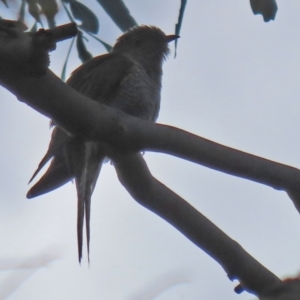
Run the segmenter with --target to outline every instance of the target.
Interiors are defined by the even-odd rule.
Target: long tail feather
[[[99,154],[99,149],[97,144],[93,142],[86,142],[84,149],[84,159],[82,163],[80,172],[76,176],[76,184],[78,200],[77,228],[78,246],[78,254],[79,262],[81,262],[82,256],[83,232],[84,215],[86,220],[86,233],[87,243],[88,261],[90,262],[89,254],[90,232],[90,219],[91,201],[91,197],[99,175],[104,158],[104,155]]]
[[[84,201],[82,201],[82,199],[81,195],[78,195],[78,203],[77,222],[77,235],[78,253],[78,257],[79,263],[81,263],[82,255],[83,234],[84,213]],[[76,182],[77,184],[77,181]]]
[[[26,196],[29,199],[33,198],[51,191],[63,185],[69,181],[74,177],[69,171],[69,169],[64,160],[60,160],[62,159],[58,157],[54,157],[48,169],[44,175],[41,178],[28,192]]]

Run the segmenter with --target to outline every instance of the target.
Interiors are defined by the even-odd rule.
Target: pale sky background
[[[213,260],[163,220],[135,202],[118,181],[113,167],[107,163],[103,168],[92,201],[91,232],[91,266],[88,266],[85,247],[82,266],[77,261],[76,218],[77,209],[75,187],[70,183],[56,191],[32,200],[27,200],[25,196],[29,188],[27,183],[47,148],[50,139],[49,120],[18,100],[1,87],[0,136],[2,142],[0,152],[0,235],[1,241],[0,264],[0,299],[19,300],[81,299],[126,300],[177,300],[181,299],[248,300],[256,298],[248,293],[234,294],[235,283],[230,282],[222,268]],[[225,145],[300,168],[300,144],[299,140],[300,112],[300,2],[296,0],[277,0],[279,9],[275,22],[264,23],[262,17],[253,15],[248,0],[190,0],[187,5],[177,52],[177,59],[173,58],[174,48],[164,67],[161,113],[157,122],[175,126]],[[153,175],[184,198],[241,245],[260,262],[281,278],[297,275],[300,271],[300,216],[286,194],[262,185],[231,176],[166,155],[146,153],[145,158]],[[138,23],[156,25],[169,35],[173,33],[178,14],[179,0],[127,0],[125,2]],[[92,11],[100,17],[100,37],[112,45],[121,32],[105,14],[95,0],[83,1],[94,6]],[[57,50],[51,54],[51,67],[59,76],[70,42],[59,43]],[[89,47],[95,56],[106,50],[90,39]],[[74,51],[68,70],[69,73],[80,64]],[[0,1],[0,16],[13,18]],[[58,25],[68,22],[63,11],[57,17]]]

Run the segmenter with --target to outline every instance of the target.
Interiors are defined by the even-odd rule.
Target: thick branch
[[[112,156],[119,179],[134,199],[144,206],[160,216],[171,224],[198,246],[218,262],[223,268],[231,279],[238,279],[246,290],[257,295],[263,295],[268,290],[281,285],[281,281],[277,277],[264,267],[251,256],[236,242],[229,237],[193,207],[153,177],[149,171],[146,164],[141,155],[137,154],[113,154]]]
[[[72,134],[81,135],[88,139],[102,140],[120,149],[129,151],[146,150],[167,153],[232,175],[241,177],[267,185],[280,190],[287,190],[299,211],[300,203],[300,171],[295,168],[268,160],[218,144],[174,127],[150,123],[127,115],[117,110],[91,100],[81,95],[66,85],[49,70],[46,75],[38,78],[26,76],[19,74],[13,76],[1,74],[1,84],[12,92],[20,99],[36,110],[52,119]]]
[[[0,64],[1,76],[5,77],[8,73],[12,76],[18,76],[20,72],[25,76],[40,76],[45,74],[49,65],[49,52],[56,48],[56,43],[65,39],[67,39],[77,34],[77,26],[73,23],[60,26],[50,30],[41,29],[37,32],[23,32],[27,27],[18,21],[11,21],[0,19],[0,40],[1,44],[0,49]]]
[[[300,174],[299,169],[269,160],[228,147],[175,128],[164,125],[153,127],[147,136],[144,136],[144,149],[166,153],[191,161],[222,172],[264,184],[279,190],[286,190],[295,202],[298,210],[300,211]]]

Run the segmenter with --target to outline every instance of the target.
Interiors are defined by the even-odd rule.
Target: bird
[[[118,38],[115,44],[110,52],[93,58],[83,64],[75,70],[67,81],[68,85],[80,93],[95,101],[122,111],[127,114],[151,122],[155,122],[159,115],[162,74],[162,66],[170,51],[168,43],[178,38],[178,35],[166,35],[159,27],[142,25],[131,28]],[[47,162],[51,160],[50,164],[46,172],[34,186],[27,192],[27,198],[33,198],[57,189],[69,181],[75,180],[77,192],[77,235],[78,259],[80,264],[82,257],[83,231],[84,218],[85,218],[88,261],[90,261],[89,255],[90,251],[90,221],[91,199],[103,162],[107,159],[100,142],[86,140],[82,137],[72,136],[61,127],[52,122],[53,129],[48,149],[29,182],[30,184]]]

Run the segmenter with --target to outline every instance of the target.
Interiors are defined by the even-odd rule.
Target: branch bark
[[[27,76],[22,73],[1,72],[0,79],[0,84],[16,95],[18,99],[26,103],[34,109],[52,119],[71,134],[83,136],[87,139],[103,141],[116,147],[123,151],[139,151],[143,150],[161,152],[176,156],[222,172],[264,184],[279,190],[286,190],[300,212],[300,170],[295,168],[246,153],[208,140],[174,127],[144,121],[126,114],[120,111],[96,102],[78,93],[64,83],[48,69],[46,75],[39,77]]]
[[[228,275],[231,280],[238,279],[243,287],[239,292],[243,289],[256,295],[265,295],[267,290],[272,290],[282,284],[281,280],[263,266],[244,250],[237,242],[233,240],[187,202],[153,177],[150,172],[144,160],[140,154],[125,154],[109,152],[112,158],[120,181],[135,200],[140,204],[158,215],[171,224],[189,239],[219,263]]]

